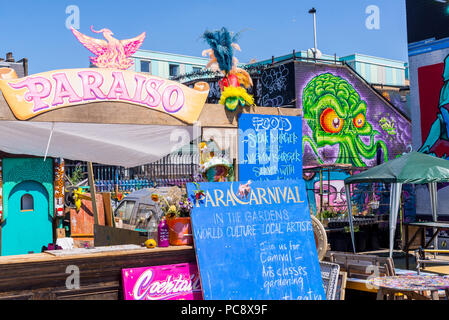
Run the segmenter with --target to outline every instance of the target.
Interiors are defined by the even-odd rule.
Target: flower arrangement
[[[168,192],[166,196],[161,196],[157,194],[152,194],[151,197],[153,201],[159,203],[164,214],[168,219],[179,217],[189,217],[193,204],[186,194],[183,194],[180,188],[176,187],[172,187]]]
[[[179,203],[179,216],[182,217],[189,217],[190,215],[190,213],[193,207],[193,204],[186,194],[181,201]]]
[[[173,218],[179,215],[179,211],[176,205],[170,205],[167,200],[167,205],[165,206],[165,210],[163,207],[163,210],[165,214],[165,216],[169,218]]]
[[[177,204],[173,202],[172,198],[168,196],[164,197],[154,194],[153,196],[152,194],[152,199],[157,199],[158,201],[153,200],[153,201],[158,202],[166,218],[173,218],[179,215],[179,210]]]

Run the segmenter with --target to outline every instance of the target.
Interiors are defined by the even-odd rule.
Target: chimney
[[[12,52],[8,52],[6,55],[6,62],[15,62],[15,60],[14,60]]]

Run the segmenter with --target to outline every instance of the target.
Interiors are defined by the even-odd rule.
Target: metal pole
[[[317,37],[316,20],[316,14],[314,11],[313,15],[314,31],[314,43],[315,53],[315,57],[316,59],[317,47]]]
[[[314,40],[314,58],[316,61],[317,55],[317,35],[316,18],[316,10],[317,9],[313,8],[309,10],[310,15],[311,14],[313,14],[313,22]]]
[[[98,215],[96,199],[95,185],[93,171],[92,162],[88,162],[87,164],[88,172],[88,177],[90,190],[90,194],[92,199],[92,206],[94,217],[94,223],[98,225]]]

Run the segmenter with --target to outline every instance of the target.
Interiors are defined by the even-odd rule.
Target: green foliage
[[[77,163],[71,177],[69,177],[70,180],[73,185],[75,185],[82,181],[84,176],[84,174],[81,163]]]
[[[320,216],[324,219],[335,218],[339,215],[337,211],[336,211],[331,208],[321,211]]]

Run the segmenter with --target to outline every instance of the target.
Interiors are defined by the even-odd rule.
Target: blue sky
[[[80,31],[90,36],[101,37],[89,31],[92,24],[97,30],[105,27],[111,29],[118,39],[131,38],[146,30],[147,36],[142,49],[200,56],[203,49],[209,48],[201,39],[201,34],[207,29],[217,29],[225,26],[232,31],[243,31],[238,42],[243,50],[235,55],[242,62],[247,62],[252,59],[261,60],[289,53],[294,49],[298,51],[313,47],[313,20],[308,11],[311,7],[317,8],[318,48],[324,53],[341,56],[353,53],[359,53],[398,60],[407,61],[407,44],[405,0],[297,0],[257,1],[251,0],[243,1],[229,0],[225,1],[197,0],[182,1],[176,0],[117,1],[95,0],[21,0],[20,2],[4,0],[0,7],[0,56],[4,57],[7,52],[12,51],[17,60],[27,56],[29,60],[29,74],[57,69],[68,68],[87,67],[90,53],[78,42],[66,27],[66,7],[74,4],[80,9]],[[368,5],[376,5],[380,10],[380,30],[368,30],[364,24],[368,16],[365,11]]]

